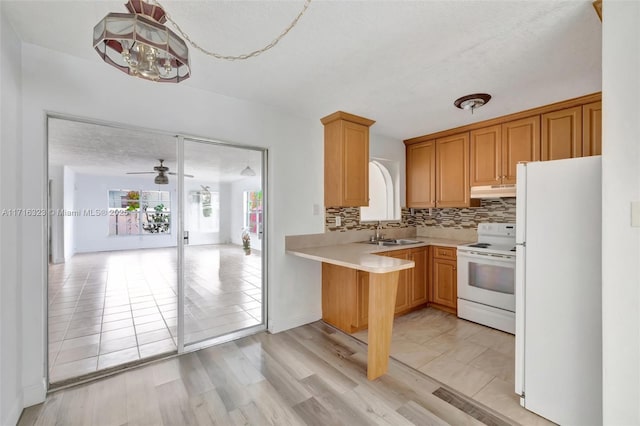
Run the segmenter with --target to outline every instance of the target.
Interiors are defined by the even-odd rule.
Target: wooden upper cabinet
[[[516,166],[519,162],[540,160],[540,116],[534,116],[471,131],[470,136],[471,186],[493,185],[500,184],[514,184],[516,180]]]
[[[582,156],[602,155],[602,103],[599,101],[583,105],[582,110],[583,139],[583,143],[582,147],[583,151]]]
[[[502,184],[512,184],[516,183],[516,167],[519,162],[538,161],[540,158],[540,115],[512,121],[502,124],[502,153],[501,157],[502,165]]]
[[[544,161],[580,157],[582,156],[582,105],[553,112],[542,114],[542,142],[541,159]]]
[[[406,146],[406,203],[408,208],[428,208],[435,207],[436,175],[435,144],[435,140],[428,141]]]
[[[474,130],[470,132],[470,186],[496,185],[500,183],[502,174],[501,167],[502,147],[502,126],[496,125],[485,128]]]
[[[436,206],[440,208],[453,207],[470,207],[469,180],[469,132],[464,133],[436,139]]]
[[[368,184],[369,144],[369,128],[375,121],[339,111],[320,120],[324,125],[324,137],[325,145],[324,149],[325,161],[324,173],[325,189],[325,207],[348,207],[367,206],[369,197]]]

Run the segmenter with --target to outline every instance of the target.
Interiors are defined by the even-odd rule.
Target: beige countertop
[[[432,245],[452,247],[468,243],[470,241],[464,241],[436,238],[412,237],[410,238],[421,243],[396,246],[382,246],[364,243],[348,243],[314,247],[287,249],[286,252],[293,255],[309,259],[373,273],[386,273],[415,267],[414,261],[375,255],[379,253],[401,250]]]

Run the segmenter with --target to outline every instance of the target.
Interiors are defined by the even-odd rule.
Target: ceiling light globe
[[[155,177],[154,182],[156,184],[162,185],[170,183],[169,182],[168,175],[167,177],[164,173],[160,173]]]

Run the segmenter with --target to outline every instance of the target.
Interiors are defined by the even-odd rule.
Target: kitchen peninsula
[[[409,249],[432,245],[456,247],[461,241],[418,237],[411,237],[417,243],[398,246],[387,246],[357,242],[323,245],[300,244],[300,240],[309,237],[308,241],[312,241],[314,236],[291,236],[287,238],[287,253],[293,255],[316,261],[323,262],[323,267],[335,265],[348,272],[352,270],[366,272],[368,277],[368,301],[367,305],[368,347],[367,378],[373,380],[387,372],[399,275],[404,270],[414,268],[415,261],[386,256],[385,253],[400,249]],[[323,318],[332,317],[337,322],[348,322],[350,313],[344,302],[347,298],[344,292],[349,291],[345,280],[339,277],[335,280],[323,280]]]

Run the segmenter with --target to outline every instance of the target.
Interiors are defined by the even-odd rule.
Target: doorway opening
[[[245,190],[266,193],[266,150],[94,122],[50,115],[48,121],[49,234],[48,309],[48,363],[49,383],[57,386],[178,352],[185,352],[266,329],[266,233],[262,227],[266,205],[259,222],[260,234],[251,245],[250,253],[245,252],[242,242]],[[240,173],[249,161],[256,174],[249,179]]]

